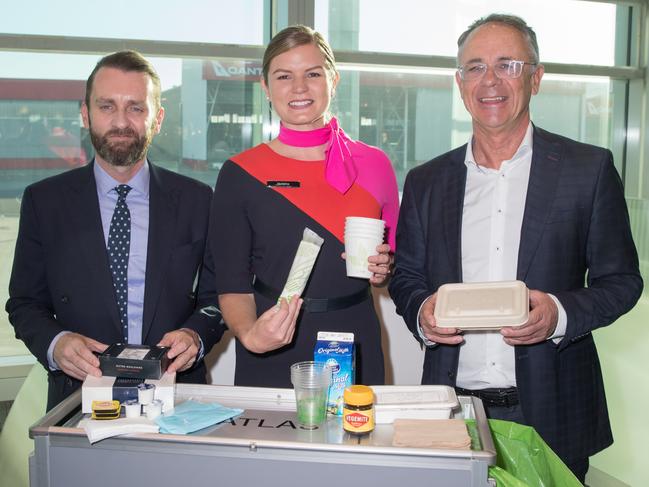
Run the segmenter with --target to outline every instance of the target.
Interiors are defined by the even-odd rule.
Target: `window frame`
[[[643,171],[649,151],[649,137],[645,136],[649,106],[649,97],[645,83],[647,72],[647,32],[649,25],[647,14],[647,2],[642,0],[611,1],[601,0],[589,0],[614,4],[629,10],[625,29],[616,29],[616,49],[624,53],[628,65],[609,66],[544,63],[546,73],[553,74],[606,77],[625,81],[622,97],[623,101],[616,108],[612,116],[613,132],[612,143],[623,156],[616,163],[626,185],[627,195],[637,198],[649,198],[649,171]],[[0,51],[35,53],[100,54],[128,48],[137,50],[146,56],[197,59],[259,59],[263,58],[264,46],[187,42],[107,39],[103,38],[7,34],[0,33]],[[455,57],[335,50],[336,61],[343,67],[383,67],[411,69],[418,68],[436,69],[441,68],[456,69]],[[314,25],[315,0],[265,0],[264,5],[264,38],[267,43],[271,36],[285,26],[295,24]],[[273,116],[269,109],[264,111],[264,119],[271,121]],[[270,129],[263,135],[267,139],[272,138]],[[271,122],[263,126],[272,127]]]

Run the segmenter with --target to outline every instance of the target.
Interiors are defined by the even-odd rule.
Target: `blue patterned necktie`
[[[132,188],[124,183],[114,188],[118,195],[117,201],[110,225],[107,248],[110,268],[112,275],[124,340],[124,343],[128,343],[128,319],[127,315],[128,287],[127,275],[130,245],[131,225],[130,212],[126,203],[126,198],[129,192]]]

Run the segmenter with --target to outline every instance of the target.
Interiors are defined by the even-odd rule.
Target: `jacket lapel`
[[[173,247],[177,214],[177,196],[175,191],[164,184],[159,169],[149,162],[150,171],[149,229],[148,234],[146,272],[142,332],[142,340],[144,344],[152,325],[158,300],[162,289],[167,268]]]
[[[545,223],[553,203],[560,172],[562,155],[562,147],[556,142],[551,141],[545,131],[534,127],[532,160],[525,207],[521,231],[517,270],[517,279],[524,281],[543,233]]]
[[[461,229],[466,180],[466,167],[464,163],[465,151],[454,151],[455,156],[450,162],[447,173],[447,180],[444,186],[443,213],[443,228],[449,260],[452,269],[455,274],[454,278],[456,282],[460,282],[462,277],[461,250]]]
[[[66,195],[67,212],[71,227],[70,234],[77,236],[81,257],[86,260],[86,265],[81,268],[89,270],[90,276],[99,295],[103,297],[105,305],[105,310],[97,310],[98,313],[107,313],[117,332],[121,337],[121,329],[116,298],[108,261],[95,180],[93,171],[94,161],[79,170],[77,179],[71,183]]]

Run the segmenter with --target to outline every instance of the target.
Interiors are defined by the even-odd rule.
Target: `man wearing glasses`
[[[412,170],[406,179],[397,234],[396,268],[389,291],[411,331],[426,347],[422,384],[451,384],[460,394],[480,396],[490,417],[532,425],[582,482],[588,469],[588,457],[613,443],[598,357],[591,331],[609,324],[632,308],[643,291],[636,250],[632,239],[622,185],[608,150],[576,142],[540,129],[531,123],[529,109],[530,97],[538,92],[544,69],[540,63],[535,32],[519,17],[493,14],[474,23],[459,38],[457,82],[464,103],[472,118],[473,134],[469,143]],[[523,280],[530,291],[530,319],[521,327],[506,327],[498,331],[465,332],[436,326],[434,315],[437,288],[444,283],[502,281]]]

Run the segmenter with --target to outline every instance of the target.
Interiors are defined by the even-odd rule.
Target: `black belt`
[[[470,390],[457,387],[455,389],[457,394],[473,396],[480,398],[485,406],[492,407],[511,407],[519,404],[517,388],[514,387],[501,389],[497,388],[493,388],[477,390]]]
[[[341,310],[360,303],[368,299],[371,295],[369,285],[360,291],[349,295],[332,298],[303,298],[303,302],[302,309],[306,312],[314,313]],[[253,288],[261,295],[273,301],[277,300],[281,292],[278,290],[266,284],[257,277],[253,283]]]

